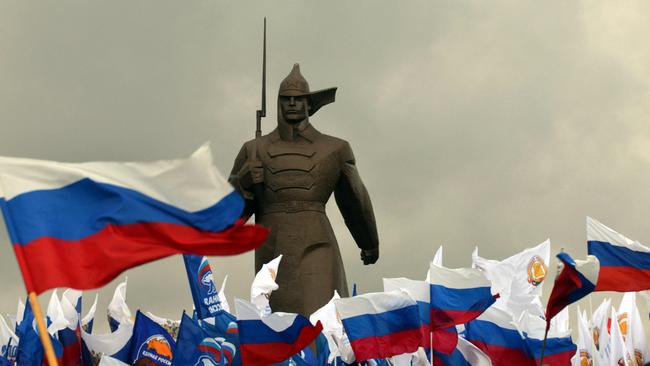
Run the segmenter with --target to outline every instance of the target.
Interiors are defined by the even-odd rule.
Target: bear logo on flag
[[[588,351],[584,350],[580,350],[580,366],[593,366],[593,361],[591,356]]]
[[[548,268],[543,259],[540,256],[536,255],[530,259],[527,269],[528,281],[531,285],[536,286],[540,285],[544,280],[548,272]]]
[[[148,338],[140,347],[137,354],[137,358],[133,365],[139,366],[158,365],[165,365],[170,366],[172,363],[172,350],[168,341],[161,335],[155,335]]]
[[[213,295],[217,293],[216,287],[213,280],[213,276],[212,272],[211,267],[206,257],[203,258],[199,267],[197,275],[199,281],[207,290],[207,295]]]

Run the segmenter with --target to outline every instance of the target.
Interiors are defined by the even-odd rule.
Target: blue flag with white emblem
[[[216,366],[227,365],[229,360],[228,356],[224,355],[224,352],[231,352],[224,348],[222,339],[211,337],[200,325],[185,314],[184,313],[182,318],[173,361],[173,365],[184,366]],[[229,358],[232,359],[232,353]]]
[[[208,261],[207,257],[203,256],[189,255],[183,255],[185,265],[192,296],[197,314],[199,319],[203,319],[214,316],[222,310],[217,289],[213,277],[212,270]]]

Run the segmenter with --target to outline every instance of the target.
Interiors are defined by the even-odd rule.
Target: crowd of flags
[[[255,249],[265,241],[269,230],[239,221],[244,202],[213,165],[211,151],[206,144],[187,159],[128,163],[60,163],[40,160],[0,157],[0,205],[30,301],[19,301],[16,314],[0,320],[0,365],[41,366],[45,360],[65,366],[128,365],[190,366],[231,365],[417,365],[530,366],[592,365],[640,366],[650,361],[650,356],[635,293],[650,290],[650,249],[591,218],[587,218],[587,259],[573,259],[569,253],[558,253],[559,270],[546,306],[541,302],[542,288],[549,274],[550,244],[548,240],[501,261],[482,258],[475,249],[470,268],[448,268],[443,265],[441,246],[429,267],[425,279],[385,278],[383,292],[357,294],[343,299],[335,292],[331,300],[309,317],[274,311],[269,304],[282,255],[262,266],[252,282],[250,300],[236,299],[232,310],[225,295],[225,281],[218,290],[206,255],[232,255]],[[128,268],[174,254],[183,254],[194,309],[174,320],[138,310],[133,314],[127,304],[127,282],[119,284],[107,309],[110,334],[94,333],[97,298],[88,311],[82,311],[82,291],[102,287]],[[618,309],[607,299],[590,314],[578,307],[578,338],[573,341],[569,324],[569,305],[598,291],[625,292]],[[60,295],[54,290],[43,317],[35,295],[50,289],[68,287]]]
[[[93,333],[97,300],[82,314],[82,291],[67,289],[59,296],[58,291],[53,292],[46,311],[47,328],[59,361],[62,366],[131,365],[341,365],[358,363],[364,365],[539,365],[542,357],[544,365],[611,365],[640,366],[650,361],[650,349],[646,338],[636,292],[626,292],[618,308],[607,298],[589,314],[584,305],[574,308],[577,321],[577,338],[572,339],[569,324],[569,308],[565,306],[553,307],[549,300],[547,309],[559,309],[551,320],[546,318],[540,290],[549,276],[550,242],[546,241],[502,261],[489,260],[472,253],[472,268],[451,269],[443,266],[441,246],[431,263],[425,281],[402,278],[384,278],[384,292],[358,294],[344,299],[335,293],[330,301],[308,318],[301,315],[273,312],[267,300],[278,287],[276,281],[281,256],[264,265],[253,281],[250,300],[236,299],[232,309],[225,295],[225,282],[218,289],[207,256],[184,255],[184,261],[194,306],[192,313],[182,313],[176,321],[138,310],[134,314],[127,304],[127,281],[118,284],[106,311],[110,332],[106,334]],[[7,316],[8,322],[0,316],[0,365],[42,365],[43,351],[30,304],[19,301],[16,314]],[[580,281],[561,275],[585,270],[564,253],[559,253],[560,267],[553,293],[566,282],[577,288]],[[597,291],[597,277],[587,290]],[[568,299],[559,304],[570,304],[572,292],[568,292]],[[644,291],[638,296],[650,298]]]

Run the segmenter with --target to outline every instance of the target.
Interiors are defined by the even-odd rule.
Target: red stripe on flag
[[[356,358],[356,361],[359,362],[375,358],[385,358],[400,354],[416,352],[422,336],[419,328],[405,331],[393,333],[381,336],[368,337],[354,340],[350,342]]]
[[[650,289],[650,269],[640,269],[632,267],[620,266],[601,266],[599,272],[598,279],[595,291],[635,292]]]
[[[240,347],[243,364],[247,366],[266,366],[281,362],[298,353],[314,341],[321,332],[323,328],[319,320],[316,326],[303,328],[294,343],[268,343],[246,344],[241,344]]]
[[[534,360],[529,357],[523,350],[489,344],[476,340],[469,341],[486,354],[491,360],[493,366],[511,366],[515,365],[520,366],[537,366]]]
[[[127,225],[108,225],[98,233],[77,241],[69,241],[48,237],[41,238],[24,245],[13,244],[14,249],[29,292],[41,293],[51,288],[66,287],[82,290],[98,288],[108,283],[125,270],[152,261],[176,254],[218,255],[222,256],[239,254],[258,248],[266,239],[269,230],[257,225],[245,225],[240,220],[232,227],[222,232],[204,232],[191,227],[176,224],[162,223],[142,223]]]
[[[446,310],[431,308],[430,311],[430,323],[432,329],[448,328],[459,324],[463,324],[475,319],[483,313],[486,309],[476,310]]]

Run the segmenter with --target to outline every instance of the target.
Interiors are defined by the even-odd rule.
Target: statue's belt
[[[315,211],[325,213],[325,206],[323,203],[314,201],[289,201],[285,202],[279,202],[271,203],[264,205],[262,210],[264,214],[275,213],[294,213],[306,211]]]

